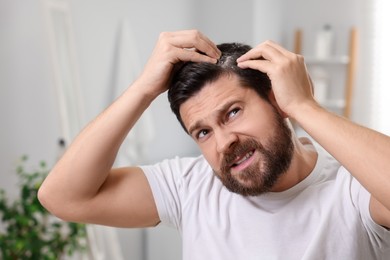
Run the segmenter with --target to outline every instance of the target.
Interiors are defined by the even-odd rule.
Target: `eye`
[[[231,110],[230,110],[227,115],[228,118],[227,119],[233,118],[234,117],[239,113],[241,109],[239,108],[235,108]]]
[[[198,131],[196,135],[196,139],[200,140],[201,139],[205,138],[209,132],[208,130],[203,129],[199,131]]]

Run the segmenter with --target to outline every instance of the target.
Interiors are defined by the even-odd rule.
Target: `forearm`
[[[321,145],[343,165],[371,194],[387,208],[390,209],[390,169],[390,137],[356,124],[346,119],[329,112],[322,108],[312,104],[304,106],[295,116],[295,120]]]
[[[106,179],[111,169],[120,146],[127,134],[139,118],[143,112],[150,104],[154,97],[142,91],[143,87],[141,84],[136,82],[121,96],[109,107],[83,129],[75,139],[61,159],[54,167],[40,189],[40,193],[47,194],[44,198],[49,198],[51,203],[70,201],[76,201],[81,202],[89,199],[96,195],[98,191]]]
[[[159,38],[152,54],[139,78],[126,92],[84,129],[74,141],[43,183],[38,194],[40,200],[46,208],[67,219],[99,223],[118,224],[111,216],[119,216],[131,222],[124,225],[137,226],[148,225],[158,222],[158,216],[148,182],[142,171],[135,167],[119,170],[111,169],[120,146],[127,134],[145,110],[156,97],[167,90],[174,67],[178,62],[211,62],[216,63],[220,53],[217,47],[206,37],[196,30],[167,33],[162,33]],[[108,208],[110,213],[102,212]]]

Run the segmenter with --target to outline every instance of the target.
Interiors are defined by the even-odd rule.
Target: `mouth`
[[[250,150],[252,151],[249,151],[245,154],[243,156],[237,157],[235,161],[232,163],[230,167],[233,169],[237,170],[241,170],[245,168],[252,162],[253,158],[253,157],[255,150]]]

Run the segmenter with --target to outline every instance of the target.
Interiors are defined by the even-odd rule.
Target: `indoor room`
[[[390,4],[384,0],[328,0],[247,0],[243,1],[225,0],[149,0],[141,1],[119,0],[111,1],[93,0],[0,0],[0,130],[0,201],[0,239],[6,240],[14,214],[10,206],[16,199],[27,205],[39,202],[32,197],[26,198],[22,184],[35,190],[40,183],[39,174],[47,174],[67,149],[79,132],[122,94],[140,75],[150,56],[161,33],[189,29],[199,30],[216,44],[238,42],[254,47],[270,39],[289,51],[303,55],[313,85],[315,98],[324,108],[353,122],[380,132],[386,135],[390,135],[390,121],[386,115],[390,110],[390,84],[386,69],[389,65],[389,51],[390,33],[385,28],[389,21]],[[177,229],[162,225],[152,228],[119,228],[88,224],[72,227],[80,229],[73,238],[65,241],[74,241],[81,246],[70,246],[76,252],[69,257],[63,247],[56,259],[81,259],[178,260],[183,258],[181,235]],[[130,134],[126,136],[114,164],[117,168],[132,165],[149,165],[176,157],[197,157],[201,152],[197,145],[184,131],[171,110],[166,93],[159,95],[142,114]],[[44,214],[37,217],[38,222],[59,221],[34,209],[32,215]],[[39,224],[27,218],[23,222],[29,232],[42,232],[33,228]],[[17,236],[8,238],[21,247],[35,247]],[[297,122],[291,122],[298,135],[311,137]],[[6,251],[7,245],[4,241],[0,247]],[[27,178],[33,175],[38,179]]]

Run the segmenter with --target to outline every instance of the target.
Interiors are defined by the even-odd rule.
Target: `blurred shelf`
[[[328,69],[333,66],[346,66],[346,79],[344,85],[344,94],[342,97],[328,100],[326,98],[324,102],[318,102],[326,108],[333,109],[341,110],[341,113],[344,117],[349,118],[351,113],[352,100],[354,83],[356,70],[356,59],[357,49],[358,33],[356,28],[351,28],[349,39],[348,54],[346,55],[330,56],[332,57],[323,58],[312,56],[305,56],[305,62],[307,66],[321,66]],[[295,53],[300,54],[302,53],[303,45],[302,41],[303,37],[303,31],[299,29],[295,31],[294,38],[294,49]]]
[[[350,59],[347,55],[342,55],[344,56],[337,56],[325,58],[313,57],[310,56],[306,57],[305,56],[305,60],[306,64],[311,65],[346,65],[349,63]]]

